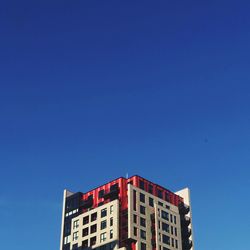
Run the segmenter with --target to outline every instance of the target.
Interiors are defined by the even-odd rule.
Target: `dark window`
[[[136,192],[137,191],[133,190],[133,208],[135,212],[136,210]]]
[[[163,198],[163,194],[162,190],[159,190],[158,188],[157,193],[159,198]]]
[[[173,234],[173,226],[171,226],[171,234]]]
[[[162,236],[162,240],[164,244],[166,244],[170,245],[170,237],[168,237],[168,236],[163,234]]]
[[[103,209],[101,211],[101,216],[102,218],[106,216],[107,214],[107,208]]]
[[[163,250],[171,250],[169,248],[163,247]]]
[[[152,194],[153,194],[153,187],[150,183],[148,186],[148,192]]]
[[[92,237],[91,239],[90,237],[90,246],[97,244],[96,243],[96,237]]]
[[[92,225],[90,230],[91,232],[91,234],[96,232],[97,231],[97,227],[95,223],[94,225]]]
[[[171,224],[173,221],[173,216],[174,215],[170,214],[170,218]]]
[[[174,216],[174,224],[176,224],[176,216]]]
[[[143,191],[145,189],[145,185],[144,181],[140,180],[139,182],[139,186]]]
[[[137,229],[138,228],[134,227],[134,236],[137,236]]]
[[[162,230],[168,232],[169,232],[169,225],[163,222],[162,223]]]
[[[113,185],[111,185],[110,190],[111,191],[119,190],[118,189],[118,184],[117,183]]]
[[[69,235],[71,232],[71,224],[69,223],[65,223],[64,230],[64,232],[65,236]]]
[[[107,226],[107,224],[106,219],[105,221],[101,221],[101,230],[106,228]]]
[[[152,207],[154,207],[154,202],[153,198],[149,197],[149,205]]]
[[[88,235],[88,228],[89,227],[85,228],[82,230],[82,235],[83,237]]]
[[[144,218],[140,218],[140,225],[144,227],[146,227],[146,220]]]
[[[177,236],[177,228],[175,228],[175,236]]]
[[[141,250],[146,250],[146,244],[145,243],[141,243]]]
[[[163,203],[159,201],[158,204],[158,205],[163,207]]]
[[[166,212],[162,210],[161,213],[161,217],[166,220],[169,220],[169,214]]]
[[[140,213],[145,215],[146,211],[145,212],[145,207],[141,205],[140,208]]]
[[[172,243],[172,247],[174,247],[174,238],[171,239]]]
[[[178,240],[175,240],[175,247],[178,248]]]
[[[146,203],[145,202],[145,195],[141,193],[140,194],[140,202]]]
[[[140,235],[142,239],[146,240],[146,232],[144,230],[140,230]]]
[[[98,194],[98,198],[103,198],[105,191],[104,190],[100,190]]]
[[[83,217],[83,225],[84,225],[89,223],[89,216],[85,216],[87,217]]]
[[[133,217],[133,221],[136,225],[137,221],[137,215],[134,214]]]
[[[91,221],[95,221],[97,218],[97,213],[93,213],[92,215],[91,213]]]
[[[88,239],[83,241],[82,242],[82,248],[87,248],[88,246]]]
[[[110,220],[110,226],[113,226],[113,217],[111,217]]]
[[[169,202],[170,200],[169,195],[170,194],[166,192],[165,195],[165,200]]]

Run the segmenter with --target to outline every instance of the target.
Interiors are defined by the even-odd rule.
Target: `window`
[[[106,239],[107,233],[105,232],[104,234],[103,232],[100,236],[100,242],[104,242]]]
[[[83,216],[83,225],[90,223],[89,222],[89,216],[85,216],[84,218]]]
[[[171,224],[173,221],[173,216],[174,215],[170,214],[170,218]]]
[[[178,240],[175,240],[175,247],[178,248]]]
[[[162,210],[161,213],[161,217],[166,220],[169,220],[169,214],[166,212]]]
[[[159,201],[158,204],[158,205],[163,207],[163,203]]]
[[[173,234],[173,226],[171,226],[171,234]]]
[[[101,230],[105,229],[107,227],[107,223],[105,219],[104,221],[101,221]]]
[[[145,195],[141,193],[140,194],[140,202],[146,203],[145,202]]]
[[[141,205],[140,208],[140,213],[145,215],[146,211],[145,212],[145,207]]]
[[[169,225],[163,222],[162,223],[162,231],[169,232]]]
[[[137,215],[134,214],[133,217],[133,221],[136,225],[137,223]]]
[[[174,224],[176,224],[176,216],[174,216]]]
[[[113,185],[111,185],[110,190],[111,191],[119,190],[118,189],[118,184],[117,183]]]
[[[96,236],[91,238],[90,239],[90,246],[97,244],[96,243]]]
[[[139,183],[139,185],[140,189],[144,190],[145,188],[145,186],[144,181],[140,180]]]
[[[95,221],[97,218],[97,213],[93,213],[92,215],[91,213],[91,221]]]
[[[165,195],[165,199],[168,203],[170,200],[169,193],[166,192]]]
[[[144,230],[140,230],[140,235],[142,239],[146,240],[146,232]]]
[[[104,190],[100,190],[98,194],[98,198],[103,198],[103,197],[105,193],[105,191]]]
[[[163,250],[171,250],[169,248],[163,247]]]
[[[146,220],[144,218],[140,218],[140,224],[142,227],[146,227]]]
[[[88,235],[88,229],[90,228],[86,227],[88,228],[84,228],[82,231],[82,235],[83,237]]]
[[[76,241],[78,238],[78,232],[74,232],[73,235],[73,241]]]
[[[137,229],[138,228],[134,227],[134,236],[137,236]]]
[[[157,193],[157,194],[159,198],[163,198],[163,194],[162,190],[159,190],[158,188]]]
[[[141,250],[146,250],[146,244],[145,243],[141,243]]]
[[[82,248],[87,248],[88,246],[88,239],[83,241],[82,242]]]
[[[148,192],[152,194],[153,194],[153,187],[150,183],[148,186]]]
[[[162,241],[165,245],[166,244],[170,245],[170,237],[168,237],[168,236],[163,234],[162,237],[163,235],[162,240]]]
[[[110,232],[110,239],[114,238],[113,237],[113,229],[111,229]]]
[[[154,207],[154,202],[153,198],[149,197],[149,205],[152,207]]]
[[[112,204],[110,207],[110,214],[113,214],[114,210],[114,206]]]
[[[174,246],[174,238],[171,239],[172,245],[173,248]]]
[[[110,220],[110,226],[113,226],[113,217],[111,217]]]
[[[177,228],[174,228],[175,234],[176,237],[177,235]]]
[[[133,208],[135,212],[136,210],[136,192],[137,191],[133,190]]]
[[[79,226],[79,220],[77,220],[73,222],[73,229],[77,229]]]
[[[95,223],[94,225],[92,225],[90,230],[91,232],[91,234],[96,232],[97,231],[97,227]]]
[[[107,208],[103,209],[101,211],[101,216],[102,218],[106,216],[107,216]]]

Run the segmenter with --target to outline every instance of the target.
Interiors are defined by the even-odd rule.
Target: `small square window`
[[[78,244],[77,243],[72,246],[72,250],[77,250],[78,248]]]
[[[145,185],[144,181],[140,180],[139,183],[139,185],[140,189],[144,190],[145,189]]]
[[[144,218],[140,218],[140,226],[145,227],[146,227],[146,220]]]
[[[73,229],[77,229],[79,226],[79,220],[77,220],[73,222]]]
[[[168,212],[162,210],[161,213],[161,217],[166,220],[169,220],[169,216]]]
[[[82,235],[83,237],[88,235],[88,232],[89,228],[87,227],[88,228],[84,228],[82,231]]]
[[[152,207],[154,207],[154,199],[150,197],[149,198],[149,205]]]
[[[137,223],[137,215],[134,214],[133,217],[133,221],[136,225]]]
[[[141,250],[146,250],[146,244],[145,243],[141,243]]]
[[[140,208],[140,213],[144,215],[145,215],[146,211],[144,206],[141,205]]]
[[[153,187],[150,183],[148,186],[148,192],[152,194],[153,194]]]
[[[91,234],[96,232],[97,231],[97,227],[95,223],[94,225],[92,225],[90,229],[91,233]]]
[[[105,191],[104,190],[100,190],[98,194],[98,198],[103,198],[103,197],[105,193]]]
[[[169,225],[163,222],[162,223],[162,231],[169,232]]]
[[[96,236],[91,238],[90,239],[90,246],[92,246],[96,244]]]
[[[82,242],[82,248],[87,248],[88,246],[88,239],[83,241]]]
[[[97,213],[96,212],[92,214],[91,215],[91,221],[95,221],[97,218]]]
[[[170,237],[166,235],[163,234],[162,236],[162,240],[164,244],[166,244],[170,245]]]
[[[138,228],[134,227],[134,236],[137,236],[137,229]]]
[[[73,241],[76,241],[78,238],[78,232],[74,232],[73,235]]]
[[[107,216],[107,208],[103,209],[101,211],[101,216],[102,218],[106,216]]]
[[[102,242],[106,241],[107,233],[105,232],[106,233],[102,233],[100,236],[100,242]]]
[[[146,231],[142,230],[140,230],[140,235],[142,239],[146,240]]]
[[[107,227],[107,223],[105,219],[104,221],[101,221],[101,230],[105,229]]]
[[[140,202],[145,203],[145,195],[141,193],[140,194]]]
[[[89,216],[85,216],[84,218],[83,216],[83,225],[90,223],[89,222]]]
[[[163,198],[163,194],[162,190],[159,190],[158,188],[157,193],[159,198]]]

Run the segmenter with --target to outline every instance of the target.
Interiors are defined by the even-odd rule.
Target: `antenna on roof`
[[[126,177],[128,180],[128,173],[126,173]]]

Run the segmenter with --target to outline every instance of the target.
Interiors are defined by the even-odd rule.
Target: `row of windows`
[[[89,223],[90,221],[92,222],[96,220],[97,220],[98,215],[96,211],[94,214],[93,212],[90,216],[88,215],[84,217],[83,218],[83,225],[85,225]],[[108,210],[107,208],[103,208],[105,209],[102,209],[100,213],[100,217],[103,218],[107,216],[107,212]],[[73,225],[73,229],[77,229],[79,226],[79,220],[75,221],[74,221]],[[112,204],[109,209],[110,214],[111,215],[112,215],[114,211],[114,207]]]
[[[175,238],[170,238],[170,237],[164,234],[159,233],[159,241],[160,241],[164,244],[166,244],[170,246],[171,244],[171,246],[177,248],[178,250],[178,240],[174,239]]]
[[[164,191],[158,188],[157,188],[156,192],[158,197],[159,198],[163,199],[169,202],[170,200],[170,196],[168,192],[164,192]],[[145,182],[142,180],[140,180],[139,183],[139,188],[143,190],[147,190],[145,188]],[[148,184],[148,186],[147,191],[152,194],[153,194],[153,190],[154,188],[152,184]]]
[[[82,231],[82,236],[84,237],[88,235],[96,232],[97,230],[97,224],[93,224],[95,225],[92,225],[89,227],[84,228]],[[107,228],[107,220],[102,220],[104,221],[101,221],[100,225],[100,229],[103,230]],[[113,217],[111,217],[109,221],[109,226],[112,227],[113,225]]]

